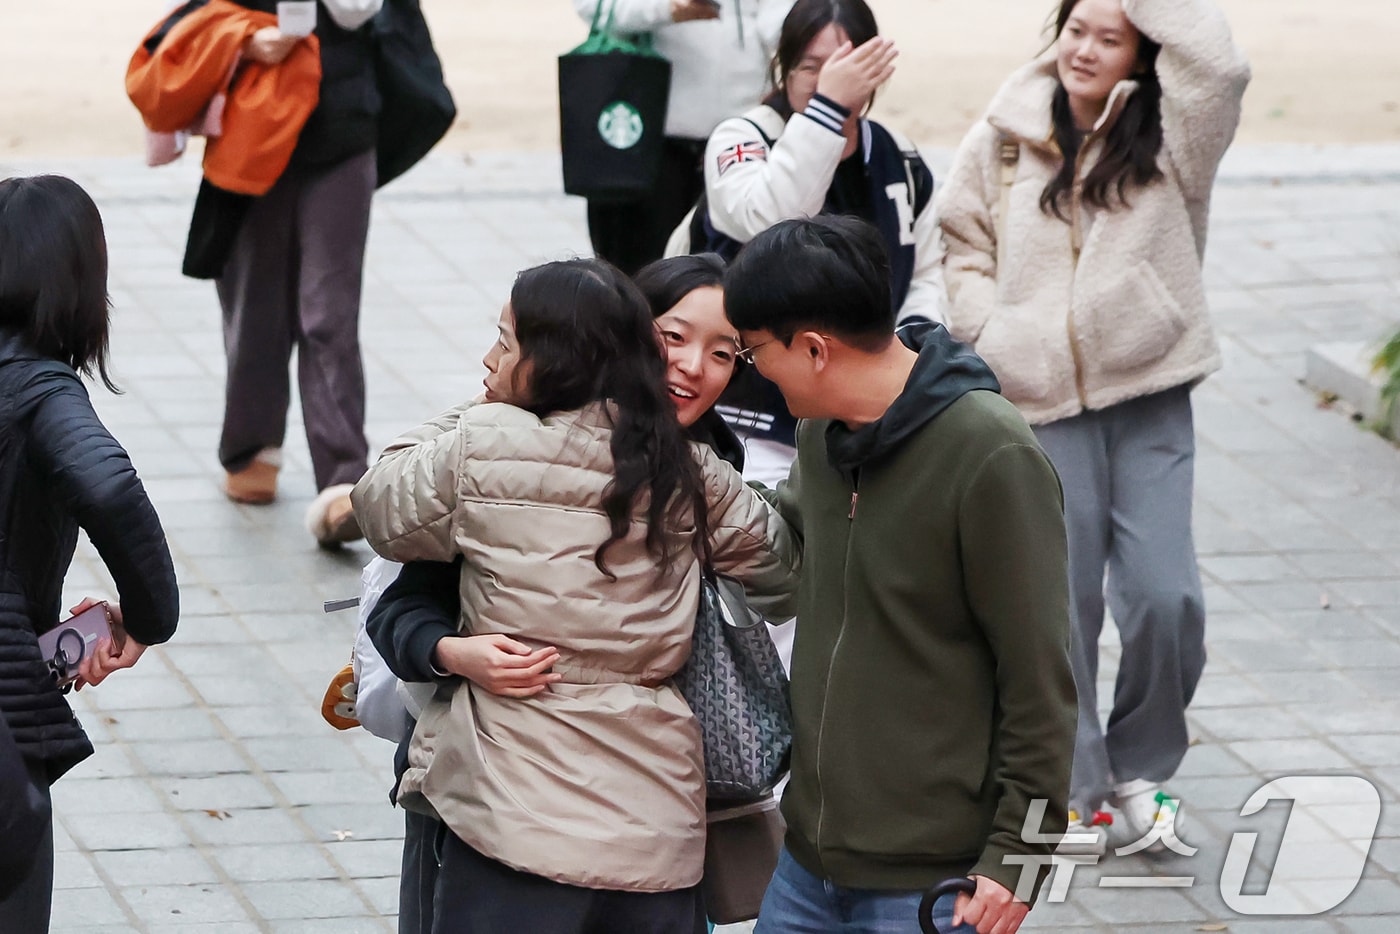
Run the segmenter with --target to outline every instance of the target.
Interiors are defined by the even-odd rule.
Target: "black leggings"
[[[434,903],[433,934],[520,934],[527,931],[542,934],[704,934],[706,926],[700,886],[668,892],[643,893],[590,889],[568,885],[515,870],[481,854],[444,827],[440,834],[440,862]]]

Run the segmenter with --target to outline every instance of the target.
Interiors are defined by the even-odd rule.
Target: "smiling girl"
[[[1194,443],[1190,389],[1221,365],[1208,314],[1201,268],[1213,180],[1238,123],[1250,70],[1214,0],[1062,0],[1055,20],[1056,40],[1046,53],[1011,76],[960,148],[938,208],[948,252],[949,329],[992,365],[1006,394],[1029,420],[1063,480],[1070,551],[1071,595],[1076,626],[1072,650],[1081,711],[1071,790],[1072,819],[1104,824],[1098,811],[1107,799],[1119,808],[1133,840],[1174,830],[1177,801],[1160,788],[1177,770],[1188,745],[1185,711],[1204,667],[1204,608],[1191,528]],[[1098,640],[1105,611],[1105,571],[1108,599],[1123,645],[1113,709],[1105,731],[1097,715]]]

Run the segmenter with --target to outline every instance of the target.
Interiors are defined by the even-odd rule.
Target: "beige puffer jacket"
[[[1128,187],[1129,209],[1095,210],[1082,204],[1080,184],[1073,189],[1072,225],[1040,211],[1039,197],[1062,163],[1051,129],[1051,100],[1058,83],[1054,48],[1012,75],[962,143],[937,205],[947,248],[945,275],[951,308],[947,325],[955,336],[971,343],[996,372],[1005,394],[1033,424],[1046,423],[1202,379],[1221,365],[1218,346],[1208,317],[1202,273],[1210,196],[1218,165],[1235,132],[1250,69],[1213,0],[1124,0],[1124,11],[1142,32],[1163,44],[1156,66],[1162,88],[1163,145],[1157,162],[1165,178],[1144,188]],[[1078,171],[1081,182],[1102,152],[1104,138],[1138,85],[1127,80],[1115,87],[1101,120],[1083,143]],[[1020,146],[1006,220],[998,225],[1002,190],[1002,135]],[[998,270],[998,232],[1004,232],[1004,270]]]
[[[679,555],[670,573],[658,582],[658,564],[646,550],[642,522],[605,555],[615,582],[596,569],[593,556],[611,528],[600,506],[613,469],[609,421],[602,405],[540,419],[522,409],[500,404],[466,404],[397,441],[357,484],[352,495],[357,516],[371,546],[390,560],[450,560],[464,554],[461,588],[464,633],[504,633],[529,645],[558,647],[563,681],[531,699],[504,699],[463,680],[439,688],[417,722],[399,802],[438,814],[465,843],[511,867],[575,886],[628,891],[666,891],[696,885],[702,874],[705,828],[703,761],[698,727],[685,701],[668,680],[689,656],[701,576],[683,531],[670,538]],[[799,550],[783,520],[707,447],[695,446],[706,488],[715,568],[772,600],[765,610],[791,614]]]

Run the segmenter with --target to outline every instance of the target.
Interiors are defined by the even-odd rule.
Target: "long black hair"
[[[1101,209],[1112,209],[1115,200],[1123,206],[1128,206],[1127,189],[1129,183],[1142,188],[1164,176],[1156,163],[1163,141],[1160,106],[1162,91],[1155,66],[1160,44],[1141,34],[1133,77],[1139,84],[1105,138],[1102,154],[1084,180],[1083,197],[1086,203]],[[1075,127],[1067,91],[1061,82],[1054,92],[1051,109],[1055,140],[1064,158],[1060,169],[1041,194],[1040,205],[1043,212],[1067,221],[1067,201],[1073,188],[1082,136]],[[1054,36],[1057,41],[1079,0],[1062,0],[1056,16]]]
[[[20,331],[35,350],[90,377],[96,375],[113,393],[118,391],[107,370],[110,301],[107,290],[108,263],[106,241],[100,213],[91,198],[75,181],[59,175],[8,178],[0,182],[0,325]]]
[[[775,54],[770,64],[770,81],[772,90],[764,103],[775,110],[786,120],[792,116],[792,109],[787,96],[787,77],[797,67],[809,45],[827,27],[834,24],[845,32],[855,48],[878,35],[878,26],[873,12],[864,0],[797,0],[783,21]]]
[[[635,285],[610,264],[598,259],[577,259],[544,264],[519,273],[510,297],[522,359],[530,365],[530,389],[525,407],[539,416],[582,408],[592,403],[610,402],[614,475],[604,494],[603,507],[612,531],[595,553],[595,566],[612,579],[604,559],[607,548],[628,535],[636,508],[646,510],[646,549],[659,560],[661,574],[669,571],[674,557],[666,543],[667,530],[693,528],[692,547],[697,557],[708,564],[709,553],[704,490],[699,468],[665,388],[666,369],[648,304]]]

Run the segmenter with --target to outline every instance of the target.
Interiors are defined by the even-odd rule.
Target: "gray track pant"
[[[1035,428],[1036,435],[1058,471],[1064,488],[1073,622],[1071,655],[1079,697],[1079,722],[1071,782],[1071,805],[1087,811],[1099,808],[1114,784],[1139,778],[1164,782],[1175,773],[1189,744],[1185,713],[1205,665],[1204,605],[1191,528],[1194,452],[1192,412],[1188,389],[1181,387]],[[1123,644],[1113,704],[1106,728],[1100,725],[1097,707],[1098,642],[1104,619],[1105,593]]]
[[[364,429],[366,389],[358,333],[364,255],[376,172],[375,154],[371,150],[327,167],[289,167],[273,188],[250,207],[224,271],[215,283],[223,312],[227,372],[225,412],[219,448],[220,460],[227,470],[241,470],[262,448],[282,446],[290,400],[289,362],[295,347],[303,415],[317,488],[357,481],[366,469],[368,452]]]

